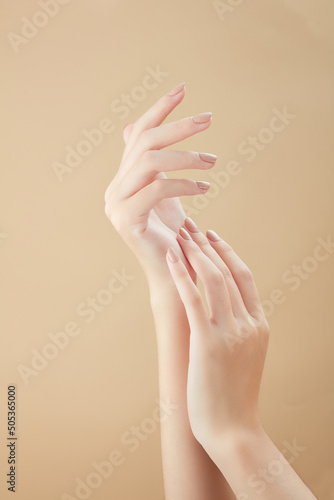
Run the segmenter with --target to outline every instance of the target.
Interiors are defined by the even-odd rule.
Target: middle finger
[[[201,113],[201,114],[189,117],[150,129],[144,131],[139,137],[137,142],[127,156],[125,162],[125,166],[124,170],[128,171],[130,167],[145,151],[152,150],[158,150],[176,143],[207,129],[211,125],[212,117],[212,112]]]

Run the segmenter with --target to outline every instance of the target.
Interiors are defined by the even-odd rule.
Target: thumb
[[[132,131],[134,123],[129,123],[125,125],[123,129],[123,138],[126,145],[128,141]]]

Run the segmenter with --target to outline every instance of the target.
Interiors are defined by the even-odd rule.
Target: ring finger
[[[151,150],[144,153],[137,163],[127,172],[117,188],[117,198],[122,199],[131,196],[153,181],[156,176],[159,172],[173,171],[187,169],[208,169],[214,166],[217,156],[206,153],[200,153],[193,151],[159,150]]]

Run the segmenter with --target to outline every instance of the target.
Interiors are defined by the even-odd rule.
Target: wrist
[[[210,437],[203,446],[211,458],[222,471],[231,464],[235,460],[240,463],[244,458],[249,456],[254,449],[259,449],[262,445],[262,444],[267,442],[269,438],[260,421],[254,422],[254,424],[242,427],[234,428],[227,430],[220,434],[212,435]]]

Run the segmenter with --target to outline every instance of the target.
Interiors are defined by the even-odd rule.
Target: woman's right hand
[[[178,240],[186,257],[204,285],[206,302],[173,249],[168,250],[168,265],[186,311],[190,327],[189,363],[187,381],[187,404],[189,420],[194,435],[220,471],[238,499],[316,500],[313,494],[298,476],[288,461],[271,440],[261,422],[258,406],[259,391],[269,338],[269,328],[252,273],[231,247],[212,231],[207,232],[207,238],[199,231],[194,222],[187,218],[184,227],[180,229]]]
[[[165,271],[165,275],[170,277],[165,261],[165,255],[168,248],[172,247],[181,258],[194,279],[194,274],[185,260],[176,236],[186,217],[178,196],[206,194],[210,183],[203,183],[188,179],[168,179],[163,172],[185,169],[208,169],[215,165],[216,156],[192,151],[165,150],[164,148],[207,129],[211,123],[211,113],[204,113],[161,125],[170,112],[182,101],[185,95],[185,84],[181,84],[162,97],[134,123],[128,124],[123,133],[126,145],[118,172],[108,187],[105,194],[105,213],[121,236],[136,255],[145,271],[149,273],[158,273],[161,277],[161,272]]]
[[[184,227],[180,229],[178,240],[187,259],[204,285],[208,314],[201,293],[191,279],[181,260],[171,250],[167,251],[169,268],[186,310],[191,331],[190,340],[190,356],[188,376],[188,406],[189,418],[194,435],[210,455],[212,448],[212,444],[223,438],[241,434],[245,431],[253,432],[262,429],[258,411],[258,398],[262,374],[269,338],[269,329],[252,273],[232,248],[212,231],[207,231],[207,238],[200,232],[192,220],[187,217]]]

